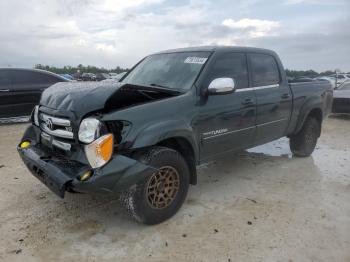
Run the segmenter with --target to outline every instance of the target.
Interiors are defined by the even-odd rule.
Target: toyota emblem
[[[53,123],[51,119],[49,117],[47,120],[46,118],[45,124],[48,129],[53,130]]]

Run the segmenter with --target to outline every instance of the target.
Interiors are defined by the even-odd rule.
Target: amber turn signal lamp
[[[113,152],[113,136],[112,134],[108,134],[99,138],[93,142],[85,146],[85,150],[86,156],[92,168],[96,168],[100,167],[104,165],[111,159]]]

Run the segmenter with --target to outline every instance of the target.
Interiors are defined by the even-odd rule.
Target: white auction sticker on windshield
[[[207,60],[207,58],[199,57],[187,57],[184,62],[184,63],[197,64],[204,64]]]

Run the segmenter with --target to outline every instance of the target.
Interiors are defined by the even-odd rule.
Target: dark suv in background
[[[29,116],[35,105],[39,102],[41,94],[48,87],[58,82],[67,82],[68,80],[56,74],[42,70],[30,69],[4,68],[0,68],[0,120],[4,118],[12,118]]]

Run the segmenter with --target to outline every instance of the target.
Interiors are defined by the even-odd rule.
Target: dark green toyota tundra
[[[67,192],[118,194],[122,203],[135,219],[146,224],[160,223],[174,215],[184,202],[190,184],[195,185],[197,180],[196,166],[227,154],[266,143],[285,136],[289,137],[291,150],[295,156],[307,157],[312,153],[320,136],[322,122],[331,109],[333,94],[331,84],[326,81],[289,84],[279,57],[272,51],[254,48],[234,47],[200,47],[165,51],[148,56],[135,65],[119,82],[106,82],[92,83],[80,82],[58,83],[44,91],[39,104],[35,108],[31,116],[32,124],[26,131],[18,147],[19,154],[31,173],[61,198]]]

